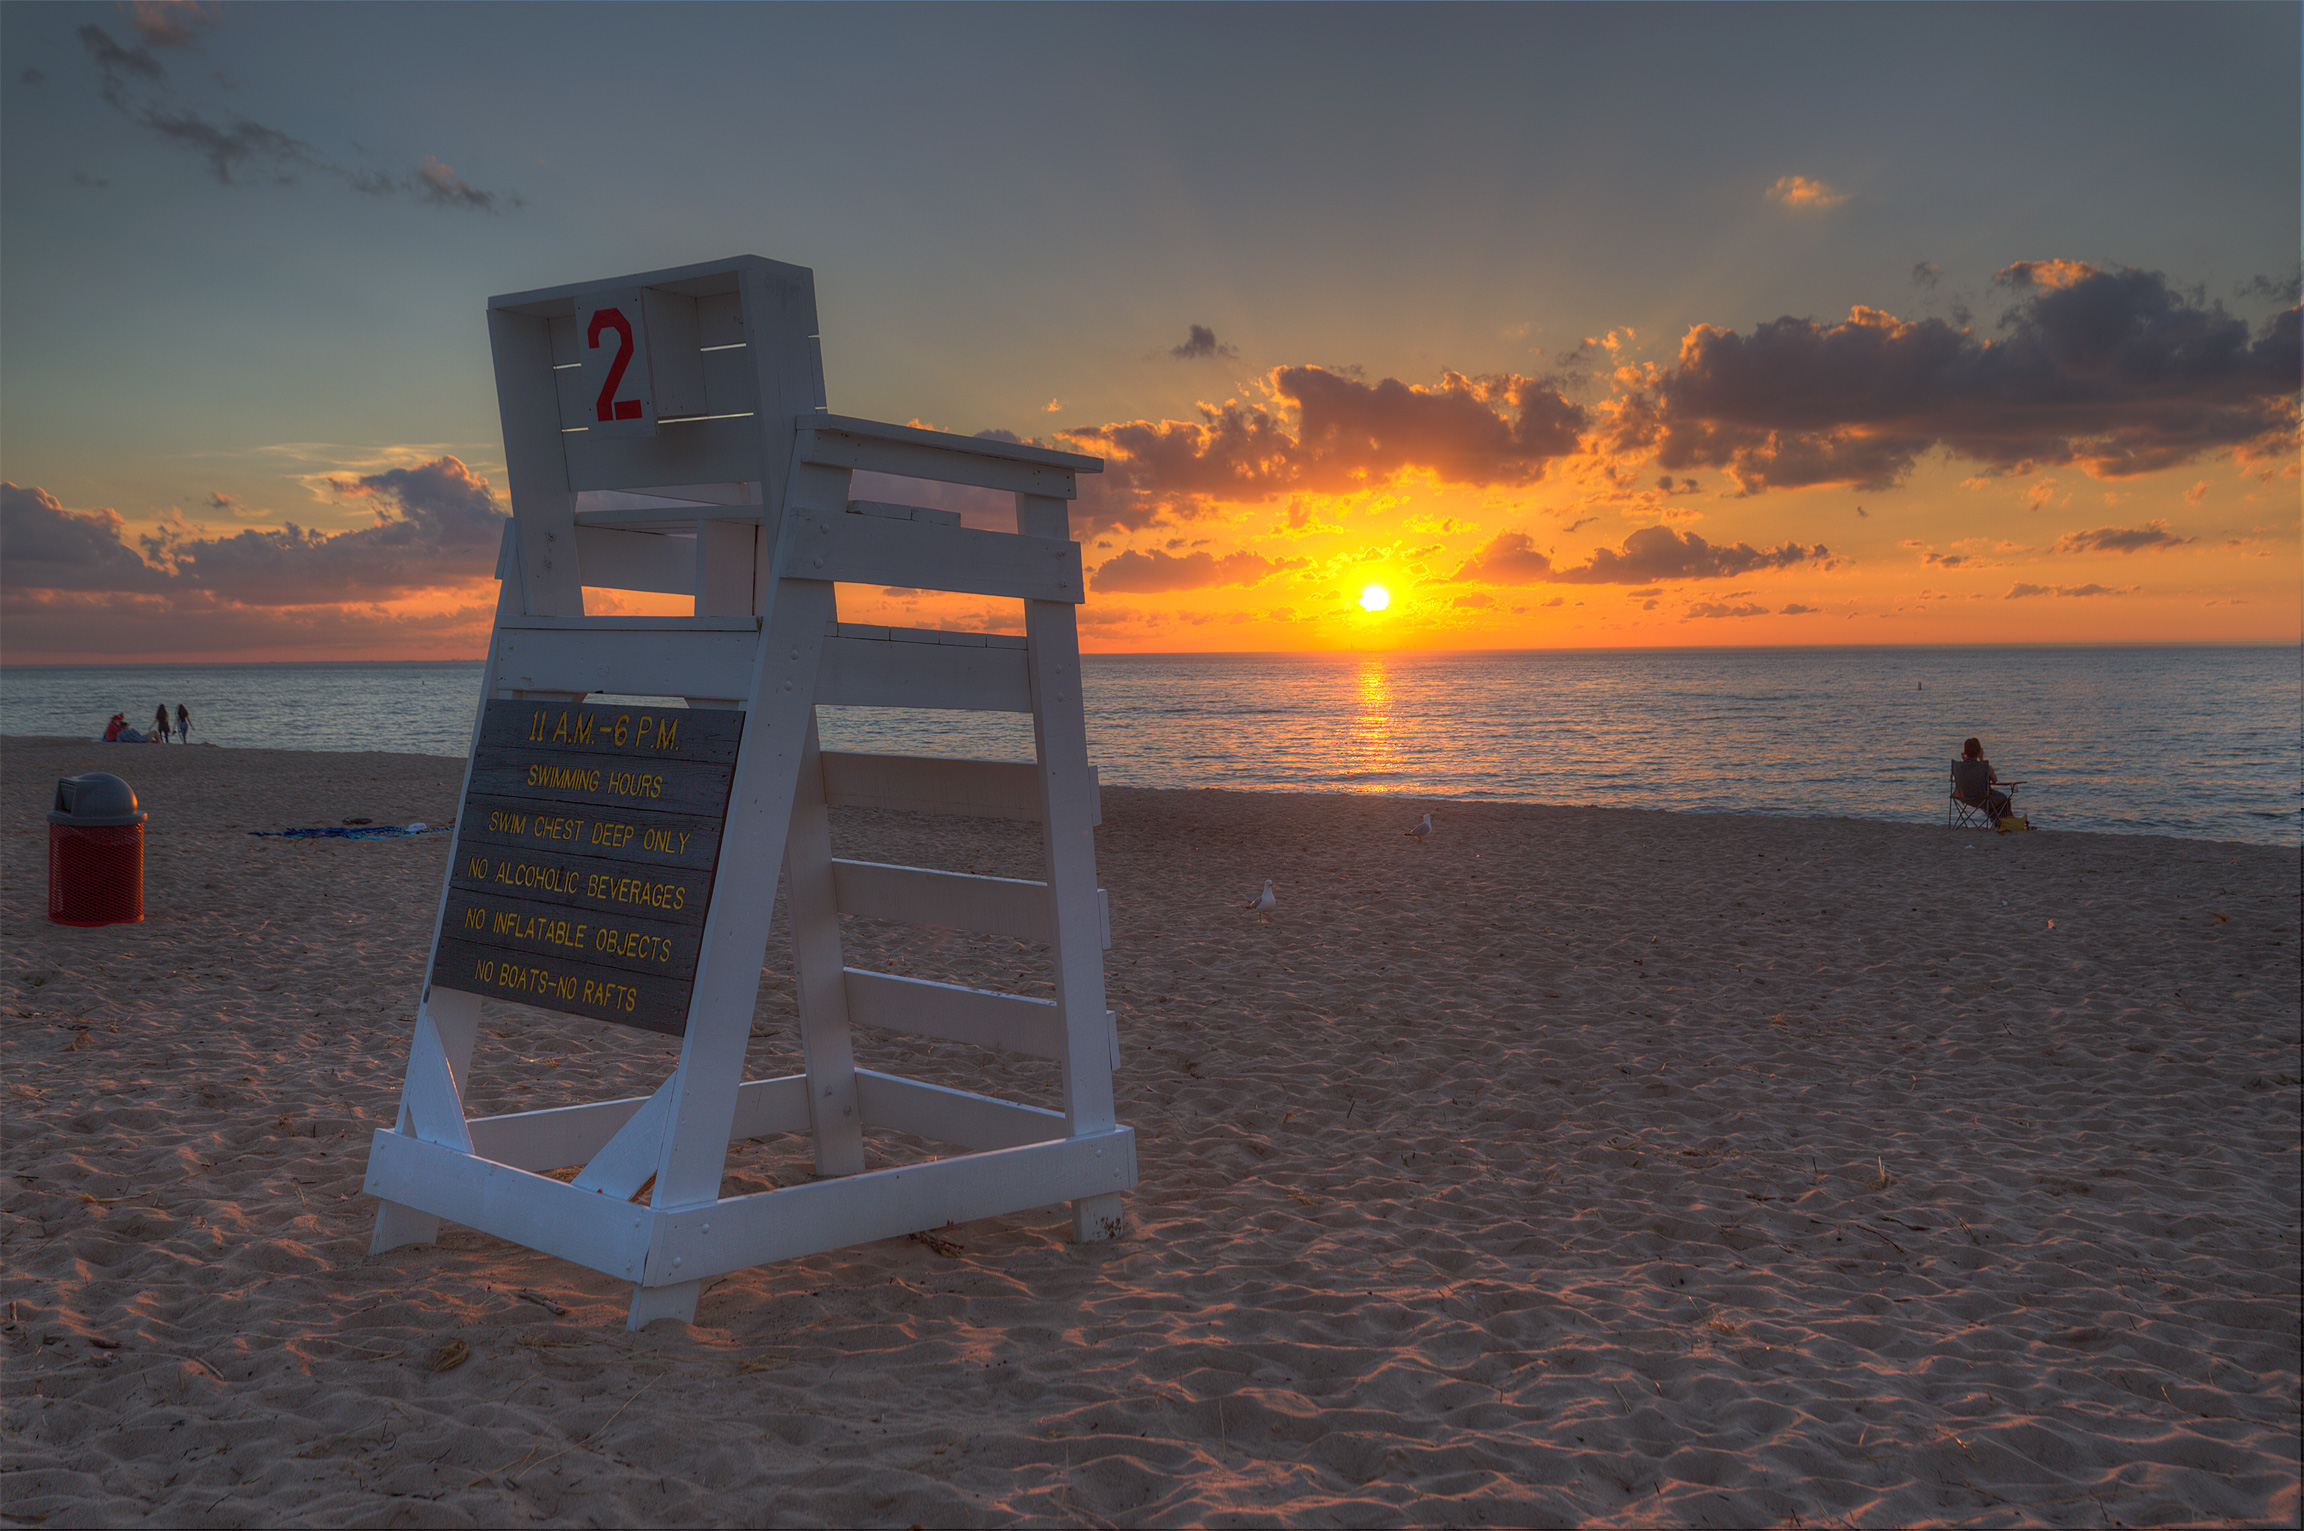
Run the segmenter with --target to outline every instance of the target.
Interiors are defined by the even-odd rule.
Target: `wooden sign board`
[[[744,714],[730,710],[637,708],[492,698],[487,702],[458,829],[453,871],[431,978],[433,985],[678,1035],[684,1032]]]

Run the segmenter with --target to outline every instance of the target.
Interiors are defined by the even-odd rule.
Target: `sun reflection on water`
[[[1384,778],[1396,778],[1406,764],[1400,736],[1400,721],[1394,710],[1394,685],[1388,662],[1379,656],[1361,659],[1356,680],[1356,714],[1345,738],[1352,772],[1371,779],[1366,784],[1373,790],[1391,790],[1393,783]]]

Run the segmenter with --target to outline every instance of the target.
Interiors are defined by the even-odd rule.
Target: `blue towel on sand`
[[[450,832],[453,825],[416,827],[386,826],[290,828],[282,831],[248,831],[253,835],[268,837],[370,839],[408,836],[421,834]]]

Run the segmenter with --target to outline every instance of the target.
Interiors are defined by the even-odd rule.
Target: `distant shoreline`
[[[1781,814],[1756,811],[1672,809],[1589,803],[1559,803],[1507,798],[1453,798],[1426,794],[1285,787],[1148,786],[1106,782],[1104,791],[1167,793],[1193,797],[1213,793],[1261,801],[1303,798],[1325,803],[1389,801],[1402,808],[1432,806],[1466,814],[1519,810],[1550,813],[1650,815],[1679,822],[1723,820],[1733,822],[1769,821],[1792,825],[1865,825],[1933,833],[1973,835],[1978,841],[1994,838],[1977,831],[1958,832],[1922,823],[1839,814]],[[229,746],[194,740],[195,745],[230,751],[235,759],[254,766],[279,756],[356,756],[412,763],[461,763],[466,756],[399,751],[311,749],[273,746]],[[2036,833],[2127,842],[2143,839],[2298,855],[2300,847],[2154,832],[2093,829],[2058,829],[2051,825]],[[103,761],[110,761],[122,746],[58,736],[0,735],[0,759],[6,759],[6,776],[18,776],[22,750],[84,747],[105,752]]]
[[[1408,658],[1543,655],[1584,656],[1673,654],[1874,652],[1881,653],[2194,649],[2295,649],[2304,655],[2304,640],[2174,640],[2067,642],[2006,642],[1615,645],[1502,648],[1348,648],[1289,650],[1135,651],[1082,651],[1084,660],[1235,660]],[[484,654],[466,658],[279,660],[156,660],[116,658],[0,662],[0,674],[15,670],[269,668],[319,668],[349,666],[388,668],[477,665],[484,662]]]

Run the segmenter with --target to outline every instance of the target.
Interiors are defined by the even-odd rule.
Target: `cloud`
[[[1186,341],[1172,348],[1170,354],[1174,359],[1195,360],[1213,358],[1237,359],[1237,349],[1227,344],[1220,344],[1211,328],[1198,324],[1190,324]]]
[[[1729,546],[1712,545],[1699,535],[1656,525],[1627,535],[1620,551],[1602,547],[1595,550],[1586,566],[1556,571],[1549,577],[1559,582],[1643,585],[1662,580],[1730,578],[1761,570],[1787,568],[1830,556],[1823,544],[1808,548],[1792,542],[1776,549],[1756,549],[1742,542]]]
[[[1756,549],[1747,544],[1713,545],[1699,535],[1657,526],[1632,532],[1620,549],[1597,548],[1585,565],[1560,569],[1521,532],[1505,532],[1494,537],[1450,576],[1451,581],[1499,584],[1545,582],[1645,585],[1664,580],[1730,578],[1757,571],[1789,567],[1830,557],[1824,545],[1806,549],[1794,542],[1772,550]]]
[[[1457,570],[1451,579],[1492,585],[1533,583],[1551,578],[1553,566],[1549,557],[1536,549],[1526,533],[1506,532],[1495,536]]]
[[[71,511],[40,487],[0,483],[0,588],[11,591],[36,588],[69,591],[151,591],[165,588],[165,576],[148,566],[122,539],[124,520],[114,509]]]
[[[1794,615],[1815,614],[1821,609],[1797,603],[1791,603],[1781,608],[1779,614],[1784,615]]]
[[[1446,371],[1437,387],[1424,387],[1386,378],[1373,385],[1315,366],[1275,368],[1266,381],[1271,404],[1202,405],[1200,421],[1133,421],[1063,431],[1060,436],[1109,458],[1102,491],[1134,501],[1136,519],[1114,506],[1123,524],[1143,524],[1152,510],[1212,499],[1259,500],[1294,491],[1348,492],[1421,468],[1454,485],[1521,485],[1541,478],[1549,462],[1575,454],[1588,415],[1548,384],[1518,374],[1476,379]]]
[[[1797,175],[1787,175],[1779,178],[1767,191],[1767,198],[1783,206],[1802,211],[1828,209],[1846,202],[1848,195],[1819,180]]]
[[[1154,550],[1146,552],[1126,551],[1092,571],[1091,586],[1098,594],[1163,592],[1226,585],[1253,584],[1281,570],[1302,565],[1306,560],[1271,560],[1245,550],[1220,557],[1204,551],[1176,555]]]
[[[124,48],[102,26],[82,25],[75,33],[98,72],[102,99],[160,140],[198,155],[218,184],[239,185],[262,179],[278,185],[294,184],[304,172],[324,176],[371,195],[406,196],[422,204],[485,211],[522,206],[518,195],[477,189],[435,157],[425,155],[412,170],[396,171],[347,164],[290,132],[235,112],[220,121],[171,93],[166,69],[152,53],[153,47],[186,48],[193,43],[193,28],[214,25],[213,12],[187,0],[141,0],[130,9],[130,22],[142,45]]]
[[[2189,543],[2194,539],[2177,536],[2169,530],[2165,521],[2153,520],[2146,527],[2133,529],[2107,528],[2069,533],[2052,545],[2051,551],[2065,553],[2115,552],[2128,554],[2147,549],[2162,551]]]
[[[1687,616],[1691,618],[1741,618],[1768,614],[1768,608],[1759,604],[1746,604],[1733,606],[1716,602],[1696,602],[1687,609]]]
[[[1614,446],[1648,450],[1664,468],[1725,467],[1744,493],[1831,483],[1881,490],[1901,481],[1923,452],[1939,447],[2006,473],[2075,462],[2097,477],[2123,477],[2169,468],[2221,447],[2268,452],[2281,445],[2297,418],[2298,314],[2291,308],[2252,333],[2245,321],[2173,289],[2162,274],[2128,268],[2102,270],[2074,261],[2031,261],[2008,266],[1997,280],[2022,298],[2000,318],[1998,337],[1983,338],[1938,319],[1908,321],[1861,305],[1837,325],[1784,316],[1744,334],[1705,324],[1688,331],[1675,365],[1638,381],[1614,406]]]
[[[1910,273],[1912,284],[1932,290],[1938,285],[1941,275],[1941,268],[1935,262],[1921,261],[1913,266]]]
[[[2140,590],[2141,586],[2109,587],[2094,583],[2077,586],[2052,586],[2017,582],[2003,598],[2011,600],[2040,596],[2079,598],[2106,595],[2130,594]]]
[[[138,540],[144,555],[126,545],[117,511],[70,511],[40,488],[8,485],[0,496],[0,584],[12,592],[41,590],[185,595],[242,606],[291,607],[389,599],[489,577],[505,520],[490,486],[451,456],[416,466],[326,481],[341,498],[371,503],[372,525],[331,534],[295,525],[210,538],[172,513]]]
[[[2280,277],[2258,275],[2239,285],[2235,296],[2268,300],[2290,307],[2296,306],[2304,296],[2304,272],[2292,271]]]
[[[130,25],[144,43],[154,47],[186,48],[191,46],[196,30],[214,26],[216,18],[211,8],[193,0],[133,0],[127,7]]]

